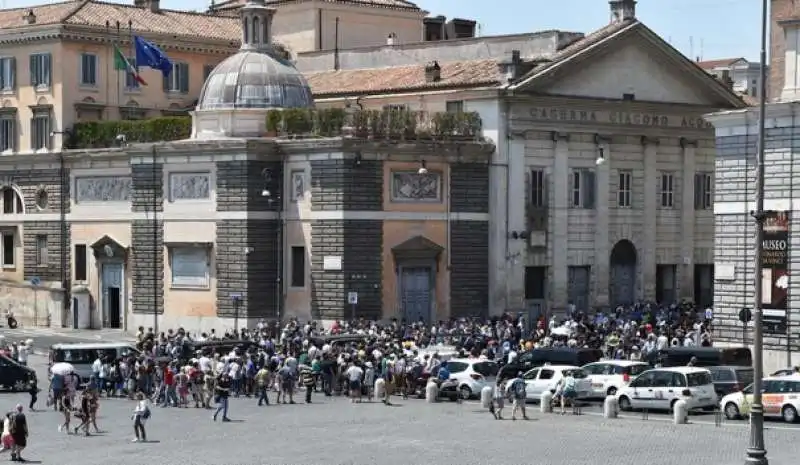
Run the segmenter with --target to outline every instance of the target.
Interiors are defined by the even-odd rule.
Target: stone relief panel
[[[301,170],[296,171],[291,171],[291,200],[295,202],[304,200],[305,196],[306,187],[305,176],[305,172]]]
[[[441,177],[441,173],[430,171],[424,174],[414,171],[393,171],[391,180],[392,184],[392,201],[397,202],[441,202],[442,194]]]
[[[96,176],[91,177],[79,177],[75,179],[75,203],[96,202],[121,202],[130,201],[131,195],[132,181],[131,177],[123,176]]]
[[[205,200],[210,199],[211,195],[210,178],[210,173],[192,173],[181,172],[177,173],[170,173],[169,178],[169,190],[171,202],[185,200]]]

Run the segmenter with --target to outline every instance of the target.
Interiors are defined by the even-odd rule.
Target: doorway
[[[616,243],[612,249],[610,257],[610,265],[611,269],[609,290],[610,302],[613,307],[635,304],[637,277],[637,252],[635,247],[631,241],[624,239]]]
[[[400,299],[402,307],[402,315],[407,323],[422,321],[429,324],[431,320],[432,272],[431,267],[402,267],[400,273]]]
[[[106,328],[123,329],[123,307],[122,303],[123,295],[123,268],[122,263],[114,262],[106,262],[101,265],[101,288],[102,310],[102,327]]]

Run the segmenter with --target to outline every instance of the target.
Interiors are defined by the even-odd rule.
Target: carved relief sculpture
[[[305,175],[304,171],[293,171],[291,174],[291,183],[292,189],[291,193],[292,197],[291,196],[292,201],[299,201],[304,199],[305,195]]]
[[[170,195],[170,201],[183,200],[204,200],[210,198],[210,175],[207,173],[170,173],[169,181]]]
[[[421,174],[415,171],[394,171],[392,174],[392,200],[402,202],[437,202],[441,201],[441,173],[430,171],[427,173]]]
[[[130,200],[132,181],[130,177],[120,176],[106,176],[104,177],[78,177],[75,181],[75,198],[77,203],[86,202],[122,202]]]

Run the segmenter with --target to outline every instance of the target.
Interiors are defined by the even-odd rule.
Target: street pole
[[[234,315],[234,336],[237,337],[239,330],[239,305],[240,297],[236,296],[233,297]]]
[[[754,367],[753,400],[750,410],[750,436],[749,445],[746,451],[746,465],[767,465],[768,461],[764,438],[764,414],[762,402],[763,354],[763,337],[762,280],[763,276],[762,261],[764,226],[765,130],[766,94],[766,78],[767,60],[766,56],[768,17],[768,0],[762,0],[761,42],[760,59],[761,63],[760,76],[760,95],[758,129],[756,180],[756,207],[753,213],[756,229],[754,267],[755,284],[753,316],[754,325],[753,332],[753,361]]]
[[[158,259],[158,247],[163,251],[163,244],[159,245],[158,240],[158,224],[157,215],[158,207],[157,186],[158,180],[156,163],[157,161],[157,155],[155,145],[151,149],[152,161],[152,168],[151,172],[152,176],[152,233],[153,249],[154,253],[152,265],[152,276],[153,284],[152,289],[154,334],[158,338],[158,313],[158,286],[159,288],[158,275],[159,266]]]

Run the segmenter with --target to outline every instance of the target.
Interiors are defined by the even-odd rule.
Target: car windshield
[[[753,369],[738,369],[736,371],[739,385],[746,385],[752,383],[754,379],[754,373]]]
[[[711,375],[707,372],[696,372],[687,374],[688,384],[689,387],[696,387],[705,386],[713,383],[712,382]]]
[[[481,362],[473,365],[473,370],[477,373],[486,377],[490,377],[498,375],[499,368],[498,364],[493,362]]]
[[[468,368],[468,364],[461,362],[448,362],[446,366],[447,370],[452,374],[459,373],[464,371]]]

